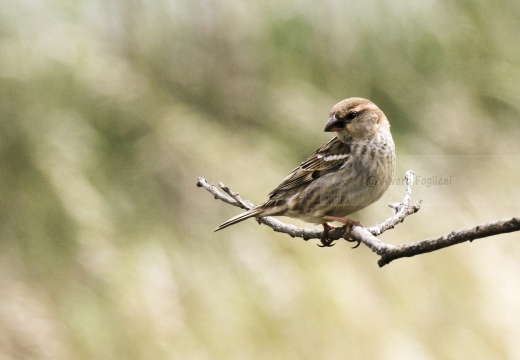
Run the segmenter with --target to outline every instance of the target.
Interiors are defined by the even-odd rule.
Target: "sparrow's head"
[[[330,117],[324,130],[326,132],[337,132],[338,138],[344,141],[348,139],[355,139],[359,140],[371,138],[380,131],[389,131],[390,124],[383,112],[373,103],[367,99],[359,98],[349,98],[340,102],[333,106],[330,112]]]

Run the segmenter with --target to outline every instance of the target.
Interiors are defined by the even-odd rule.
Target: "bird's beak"
[[[329,119],[325,127],[324,131],[327,132],[331,132],[338,131],[344,129],[345,125],[345,121],[344,120],[340,120],[336,118],[335,114],[333,114]]]

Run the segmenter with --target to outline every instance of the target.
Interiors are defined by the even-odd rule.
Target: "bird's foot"
[[[321,245],[320,244],[316,244],[320,247],[331,247],[335,245],[334,243],[333,245],[334,240],[329,239],[328,236],[328,231],[337,228],[333,226],[326,223],[323,223],[322,225],[324,229],[322,235],[320,239]]]
[[[362,241],[352,239],[350,236],[350,231],[353,226],[358,226],[362,227],[362,225],[359,221],[353,220],[349,218],[345,218],[329,216],[325,216],[324,219],[328,221],[336,221],[345,224],[344,237],[348,242],[354,242],[358,243],[352,248],[354,249],[360,246],[361,242]]]

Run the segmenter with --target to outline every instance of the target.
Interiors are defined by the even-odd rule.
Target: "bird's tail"
[[[238,215],[228,220],[220,225],[216,228],[215,228],[214,232],[221,230],[229,226],[237,223],[260,214],[263,210],[258,208],[254,208],[250,210],[249,210]]]

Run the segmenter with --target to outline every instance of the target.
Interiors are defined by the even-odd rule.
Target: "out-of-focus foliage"
[[[520,3],[516,1],[275,1],[201,0],[153,1],[4,1],[0,12],[0,359],[439,359],[520,358],[520,249],[517,234],[492,238],[376,268],[376,257],[363,247],[353,251],[344,242],[325,250],[257,226],[253,219],[213,235],[212,228],[238,212],[195,187],[196,175],[223,182],[257,203],[296,165],[331,136],[322,132],[330,106],[345,97],[360,96],[373,100],[389,117],[399,153],[396,182],[382,200],[356,216],[364,223],[372,224],[390,214],[385,204],[400,200],[403,189],[398,180],[409,167],[420,177],[414,197],[424,199],[423,210],[381,238],[394,244],[413,241],[519,213],[520,95]],[[434,178],[450,178],[449,184],[436,184]]]

